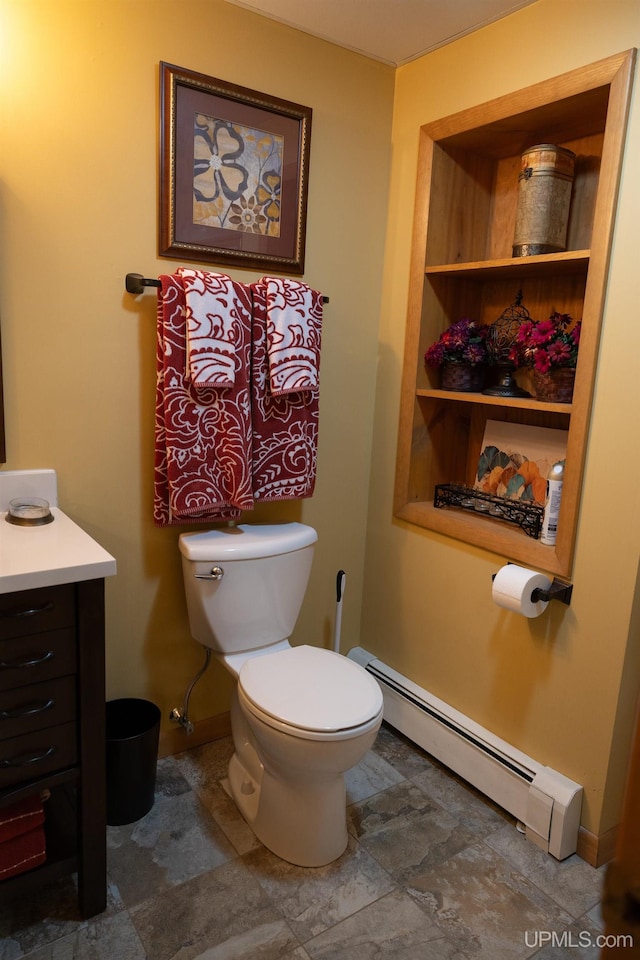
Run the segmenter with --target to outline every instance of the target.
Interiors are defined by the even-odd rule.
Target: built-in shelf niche
[[[571,571],[600,330],[635,51],[629,51],[429,124],[421,128],[406,340],[399,429],[394,512],[401,519],[568,578]],[[584,322],[572,404],[548,404],[533,399],[515,400],[439,390],[437,373],[424,369],[424,351],[451,324],[465,315],[490,325],[520,293],[531,315],[540,320],[556,309]],[[567,461],[557,544],[552,548],[501,522],[451,508],[433,508],[434,485],[459,480],[472,487],[486,422],[490,419],[568,430]],[[523,258],[511,258],[518,192],[518,177],[523,150],[539,142],[554,143],[574,151],[576,160],[566,252]],[[528,372],[518,371],[518,379],[527,387]]]

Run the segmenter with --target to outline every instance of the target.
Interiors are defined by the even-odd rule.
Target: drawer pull
[[[0,719],[19,719],[35,715],[44,712],[53,707],[55,703],[54,698],[49,700],[34,703],[11,709],[4,709],[0,710]]]
[[[20,669],[38,665],[52,659],[54,655],[54,651],[50,650],[45,653],[38,655],[32,659],[22,660],[15,660],[11,661],[7,660],[0,660],[0,669]]]
[[[0,760],[0,767],[6,768],[15,767],[23,767],[43,761],[52,755],[56,752],[56,747],[53,745],[44,751],[38,754],[29,755],[25,754]]]
[[[53,609],[54,605],[52,601],[49,601],[41,605],[24,609],[14,609],[7,611],[0,611],[0,618],[7,619],[13,619],[33,616]]]

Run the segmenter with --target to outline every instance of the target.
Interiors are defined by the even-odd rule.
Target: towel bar
[[[143,294],[145,287],[151,287],[160,288],[161,284],[159,280],[150,278],[144,278],[141,274],[133,273],[128,273],[125,278],[125,286],[127,292],[136,295]],[[323,296],[323,303],[329,303],[329,297]]]

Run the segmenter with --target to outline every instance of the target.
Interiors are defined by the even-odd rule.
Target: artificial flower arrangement
[[[553,312],[547,320],[538,321],[528,320],[521,324],[514,350],[514,360],[517,365],[530,366],[541,373],[546,373],[552,368],[576,368],[581,328],[581,320],[572,325],[571,315]]]
[[[462,363],[475,366],[488,362],[488,356],[486,342],[489,327],[467,318],[463,318],[450,326],[440,336],[438,340],[427,349],[424,358],[426,365],[437,368],[441,367],[446,363]]]

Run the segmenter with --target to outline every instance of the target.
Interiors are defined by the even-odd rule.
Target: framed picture
[[[162,62],[160,66],[161,98],[160,215],[159,255],[183,260],[212,262],[302,275],[304,265],[309,158],[312,109]]]

